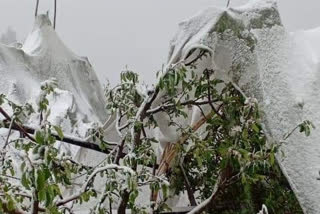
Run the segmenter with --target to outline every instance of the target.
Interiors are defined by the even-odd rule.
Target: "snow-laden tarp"
[[[3,82],[8,84],[0,84],[0,92],[9,95],[9,97],[15,99],[17,102],[22,103],[37,95],[36,90],[40,89],[40,82],[53,78],[57,80],[59,87],[72,93],[80,113],[89,115],[98,121],[103,122],[107,116],[105,110],[103,91],[94,71],[87,58],[77,56],[68,49],[60,39],[52,27],[49,19],[47,15],[41,15],[36,18],[34,28],[20,49],[16,44],[11,46],[0,44],[0,74]]]
[[[48,97],[51,111],[48,119],[52,124],[61,126],[65,134],[84,139],[89,129],[95,127],[99,124],[103,123],[108,117],[105,107],[105,98],[103,94],[103,90],[91,65],[86,57],[79,57],[66,47],[54,30],[47,15],[39,15],[36,19],[33,29],[23,44],[14,44],[6,45],[0,43],[0,94],[5,94],[9,100],[21,105],[29,103],[36,107],[41,93],[40,89],[42,82],[54,78],[58,85],[53,94]],[[65,144],[61,144],[71,151],[73,155],[81,156],[88,152],[88,150]],[[39,124],[39,115],[35,114],[30,120],[24,122],[25,124],[36,128]],[[11,113],[11,107],[5,107],[7,112]],[[6,134],[6,129],[0,129],[0,133]]]
[[[109,116],[105,108],[106,104],[101,85],[91,65],[86,57],[79,57],[66,47],[54,30],[47,15],[39,15],[36,19],[33,29],[22,45],[18,43],[6,45],[0,43],[0,94],[5,94],[9,100],[21,105],[28,103],[32,104],[36,109],[42,92],[40,89],[44,82],[50,83],[53,77],[58,85],[54,90],[54,92],[47,97],[49,101],[50,114],[47,119],[51,124],[61,126],[65,135],[71,136],[80,139],[86,139],[89,130],[98,126],[105,122]],[[95,165],[105,157],[105,154],[78,147],[63,143],[56,143],[61,152],[68,152],[75,160],[88,165]],[[39,114],[35,113],[27,121],[23,121],[25,125],[28,125],[35,128],[39,128]],[[0,128],[0,136],[5,138],[8,133],[7,129]],[[3,106],[7,112],[12,116],[12,109],[7,105]],[[74,188],[66,189],[70,195],[74,192]],[[19,160],[16,160],[16,169],[19,173]],[[2,148],[4,142],[0,139],[0,147]],[[88,214],[88,209],[83,212]],[[17,133],[12,137],[18,137]],[[2,114],[0,120],[3,120]]]
[[[304,120],[311,120],[319,129],[320,125],[320,86],[319,82],[320,42],[320,29],[304,32],[288,33],[282,24],[276,2],[272,0],[251,0],[248,4],[241,7],[224,9],[210,8],[179,24],[179,30],[172,42],[169,54],[168,65],[172,65],[181,61],[187,61],[193,54],[194,50],[205,49],[212,53],[210,60],[201,61],[197,67],[214,69],[216,75],[225,80],[233,82],[247,97],[255,97],[258,101],[263,115],[263,124],[270,141],[279,142],[283,140],[284,136]],[[320,184],[318,180],[320,167],[320,133],[315,129],[309,138],[297,132],[293,133],[281,147],[284,156],[279,153],[278,160],[282,169],[298,198],[305,213],[319,214],[320,206],[319,200],[320,192]],[[163,126],[162,134],[167,138],[165,127]]]

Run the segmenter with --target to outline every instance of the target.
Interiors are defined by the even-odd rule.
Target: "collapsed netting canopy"
[[[58,86],[48,98],[51,112],[47,119],[54,125],[61,126],[65,134],[84,139],[88,133],[89,129],[94,128],[99,124],[103,123],[108,118],[108,114],[105,108],[105,97],[99,81],[89,61],[86,57],[80,57],[73,53],[61,40],[53,28],[47,15],[39,15],[36,19],[32,30],[23,44],[15,43],[7,45],[0,43],[0,75],[1,79],[0,90],[0,94],[5,94],[9,100],[21,105],[29,103],[36,107],[41,94],[41,85],[48,80],[54,78]],[[33,114],[28,121],[23,121],[24,124],[37,128],[39,124],[38,114]],[[61,144],[75,156],[79,156],[82,151],[81,147],[70,146],[66,144]],[[12,108],[8,106],[4,106],[7,112],[11,115]],[[6,129],[0,129],[0,135],[7,135]]]
[[[52,83],[54,78],[57,85],[53,93],[48,96],[50,113],[47,119],[51,124],[61,126],[65,135],[70,136],[75,139],[84,139],[88,136],[89,130],[96,127],[106,121],[109,115],[105,108],[106,104],[103,90],[92,66],[87,58],[78,56],[71,51],[63,42],[54,30],[47,15],[39,15],[36,19],[32,30],[23,44],[15,43],[5,45],[0,43],[0,94],[5,94],[9,100],[21,105],[28,103],[32,104],[36,108],[42,93],[40,87],[47,83]],[[105,158],[105,154],[64,143],[57,142],[60,151],[68,153],[77,161],[81,162],[87,165],[93,165]],[[39,128],[39,113],[34,113],[28,118],[23,123],[36,129]],[[5,139],[8,130],[0,127],[0,133],[1,139]],[[10,106],[6,104],[2,106],[12,116],[12,110]],[[20,164],[19,159],[15,160],[16,171],[19,172]],[[76,187],[65,190],[70,194],[76,191]],[[3,147],[4,141],[0,139],[0,146]],[[0,114],[0,120],[4,119]],[[89,213],[86,209],[83,213]]]
[[[320,29],[294,33],[288,33],[282,24],[276,2],[272,0],[253,0],[241,7],[225,9],[209,8],[184,22],[180,23],[178,32],[172,41],[169,55],[168,64],[174,64],[189,57],[196,50],[207,50],[213,54],[210,60],[202,61],[198,66],[205,68],[211,68],[215,70],[217,75],[227,81],[231,81],[241,89],[246,96],[256,98],[264,115],[263,120],[264,129],[270,141],[280,142],[286,134],[303,121],[308,120],[312,121],[316,127],[320,127],[320,86],[319,82],[320,74]],[[320,133],[315,129],[310,137],[306,137],[297,131],[288,138],[281,148],[285,155],[278,153],[278,160],[282,169],[298,198],[305,213],[319,213],[320,207],[319,199],[320,193],[320,181],[318,181],[320,166]]]
[[[259,101],[260,107],[264,114],[263,124],[270,141],[280,142],[283,136],[304,120],[311,120],[319,129],[320,125],[320,80],[320,29],[292,33],[288,33],[282,24],[276,2],[272,0],[251,0],[249,4],[242,7],[226,9],[210,8],[185,21],[180,24],[180,29],[171,44],[168,65],[174,64],[194,54],[194,50],[205,49],[212,53],[211,58],[204,60],[197,66],[199,70],[206,68],[213,68],[221,79],[234,82],[248,96],[254,96]],[[84,137],[92,121],[103,122],[107,117],[102,89],[89,61],[85,58],[77,56],[68,49],[59,38],[53,29],[47,16],[41,15],[37,18],[34,28],[23,45],[0,45],[0,73],[1,79],[4,84],[0,84],[0,92],[8,95],[9,99],[21,104],[27,102],[36,103],[39,96],[41,82],[53,77],[57,79],[58,87],[54,96],[50,97],[51,113],[49,121],[57,125],[61,125],[66,133],[81,137]],[[285,156],[278,154],[278,159],[283,171],[290,183],[306,213],[316,214],[320,208],[318,201],[320,194],[320,181],[318,181],[320,166],[320,133],[315,129],[308,138],[297,132],[293,133],[282,147]],[[175,130],[171,130],[165,117],[158,113],[160,136],[162,142],[172,142],[180,136]],[[78,156],[81,161],[87,160],[92,164],[99,161],[102,157],[97,157],[97,153],[87,153]],[[161,93],[153,104],[161,103]],[[26,123],[35,124],[39,122],[32,119]],[[0,135],[7,133],[0,129]],[[189,118],[189,122],[198,118]],[[88,210],[82,209],[84,214]]]

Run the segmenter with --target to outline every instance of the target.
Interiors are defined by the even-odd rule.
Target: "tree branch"
[[[81,195],[87,191],[87,188],[91,181],[98,173],[112,169],[122,170],[127,172],[131,174],[135,174],[135,173],[131,168],[114,164],[109,164],[105,166],[95,169],[93,173],[91,174],[90,175],[87,180],[82,186],[79,192],[69,197],[59,201],[56,204],[56,206],[61,206],[74,200],[78,199]]]
[[[102,149],[98,146],[100,145],[95,144],[92,142],[83,141],[83,140],[71,137],[65,137],[62,139],[58,138],[60,137],[55,134],[52,134],[52,136],[56,138],[58,141],[73,145],[88,149],[103,153],[108,154],[110,153],[111,149]],[[36,130],[32,128],[27,126],[23,126],[19,125],[19,126],[14,125],[12,128],[13,130],[20,131],[23,129],[25,133],[32,134],[34,134]],[[111,146],[113,147],[118,145],[116,144],[107,144]],[[5,123],[5,128],[9,128],[9,125]],[[122,155],[121,157],[123,157]]]
[[[199,214],[203,212],[212,202],[213,201],[217,198],[218,194],[225,186],[223,181],[222,180],[221,176],[219,176],[216,182],[214,187],[213,192],[209,198],[204,201],[188,213],[189,214]]]
[[[180,167],[183,175],[186,187],[188,195],[188,196],[190,203],[191,206],[197,206],[197,205],[194,195],[194,191],[193,191],[189,181],[187,177],[187,175],[183,167],[182,163],[180,163]]]
[[[193,64],[200,59],[201,59],[202,55],[203,57],[207,51],[205,50],[200,50],[200,52],[198,56],[194,59],[188,63],[185,64],[185,66],[189,66]],[[187,58],[191,55],[193,54],[191,53],[190,55],[185,58]]]
[[[24,129],[23,127],[22,127],[14,121],[13,122],[13,127],[14,125],[13,130],[14,128],[14,127],[23,133],[26,137],[35,142],[35,139],[28,134]],[[0,113],[4,116],[6,120],[11,121],[13,120],[11,118],[2,107],[0,107]]]
[[[9,129],[5,143],[4,147],[3,145],[3,150],[5,150],[9,142],[9,139],[11,134],[12,128],[14,121],[15,117],[13,115],[13,119],[12,117],[9,127]]]
[[[213,106],[213,104],[211,100],[211,93],[210,78],[210,71],[213,72],[214,72],[213,70],[205,69],[205,71],[204,72],[207,77],[208,91],[208,98],[209,104],[213,112],[214,111],[220,118],[224,119],[223,115],[220,115],[220,114],[217,109]]]
[[[190,105],[194,105],[199,106],[208,104],[217,102],[218,101],[216,98],[215,100],[207,101],[201,101],[189,100],[181,103],[179,104],[183,106]],[[170,104],[166,105],[162,105],[157,107],[153,109],[148,110],[147,113],[149,115],[157,113],[163,111],[165,111],[176,106],[176,104]]]

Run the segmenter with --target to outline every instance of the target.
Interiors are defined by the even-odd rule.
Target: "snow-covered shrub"
[[[115,129],[120,138],[119,142],[113,143],[107,142],[101,129],[93,130],[91,138],[93,142],[78,141],[78,145],[85,145],[106,153],[104,160],[95,166],[87,166],[77,162],[66,152],[60,151],[56,145],[56,141],[70,142],[63,133],[61,127],[52,125],[47,119],[50,114],[47,96],[54,92],[55,82],[49,81],[42,85],[42,93],[37,106],[40,126],[34,133],[23,124],[24,118],[35,112],[30,105],[19,106],[7,100],[1,95],[0,104],[8,103],[13,109],[13,115],[9,116],[0,105],[0,113],[6,117],[1,124],[8,131],[1,154],[0,171],[0,210],[9,213],[72,213],[73,208],[88,202],[90,213],[112,213],[112,208],[117,207],[117,213],[125,213],[128,208],[133,213],[147,213],[170,209],[165,202],[174,195],[186,191],[191,205],[198,206],[191,213],[218,211],[222,213],[256,213],[262,204],[266,204],[270,213],[284,213],[288,211],[301,212],[292,192],[275,161],[275,154],[279,149],[279,144],[268,143],[260,122],[261,116],[255,99],[245,97],[230,83],[217,79],[214,70],[204,69],[201,73],[187,72],[186,66],[197,68],[194,64],[188,65],[180,63],[163,71],[156,86],[152,88],[142,86],[139,82],[138,75],[131,71],[122,72],[120,85],[106,89],[108,105],[107,109],[116,115]],[[166,122],[174,132],[171,139],[158,137],[155,133]],[[137,199],[146,192],[145,186],[151,190],[151,200],[138,203]],[[299,126],[301,132],[309,134],[312,123],[305,122]],[[164,149],[159,159],[156,147],[161,143]],[[99,144],[100,148],[93,147],[93,143]],[[97,189],[96,181],[103,187]],[[202,53],[198,58],[205,57],[206,53]]]

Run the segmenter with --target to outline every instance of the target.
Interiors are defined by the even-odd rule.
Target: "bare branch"
[[[96,144],[92,142],[83,141],[83,140],[69,136],[69,137],[66,136],[62,139],[56,134],[53,133],[52,136],[56,138],[59,141],[78,146],[100,152],[108,154],[110,151],[110,149],[102,149]],[[15,130],[22,132],[25,136],[34,142],[36,142],[35,140],[31,135],[35,134],[36,130],[34,128],[27,126],[21,125],[11,119],[11,117],[6,113],[2,107],[0,107],[0,113],[5,117],[7,121],[13,121],[12,125],[12,129]],[[119,144],[112,144],[108,143],[107,145],[111,147],[117,146]],[[6,128],[10,127],[11,126],[6,123],[4,123]]]
[[[188,195],[188,196],[190,203],[191,206],[197,206],[197,205],[194,195],[194,191],[193,191],[189,181],[187,177],[187,175],[183,167],[182,163],[180,163],[180,167],[183,175],[186,187]]]
[[[20,125],[13,121],[13,125],[14,125],[13,129],[15,129],[15,128],[22,132],[26,137],[35,142],[35,139],[28,134],[24,129],[24,128],[20,126]],[[12,121],[10,117],[4,110],[1,106],[0,109],[0,113],[4,116],[6,120],[11,121]]]
[[[204,201],[188,213],[189,214],[199,214],[203,212],[207,207],[209,205],[217,198],[219,192],[223,189],[224,189],[225,185],[224,184],[224,180],[223,182],[221,176],[219,176],[216,182],[214,187],[213,192],[209,198]]]

